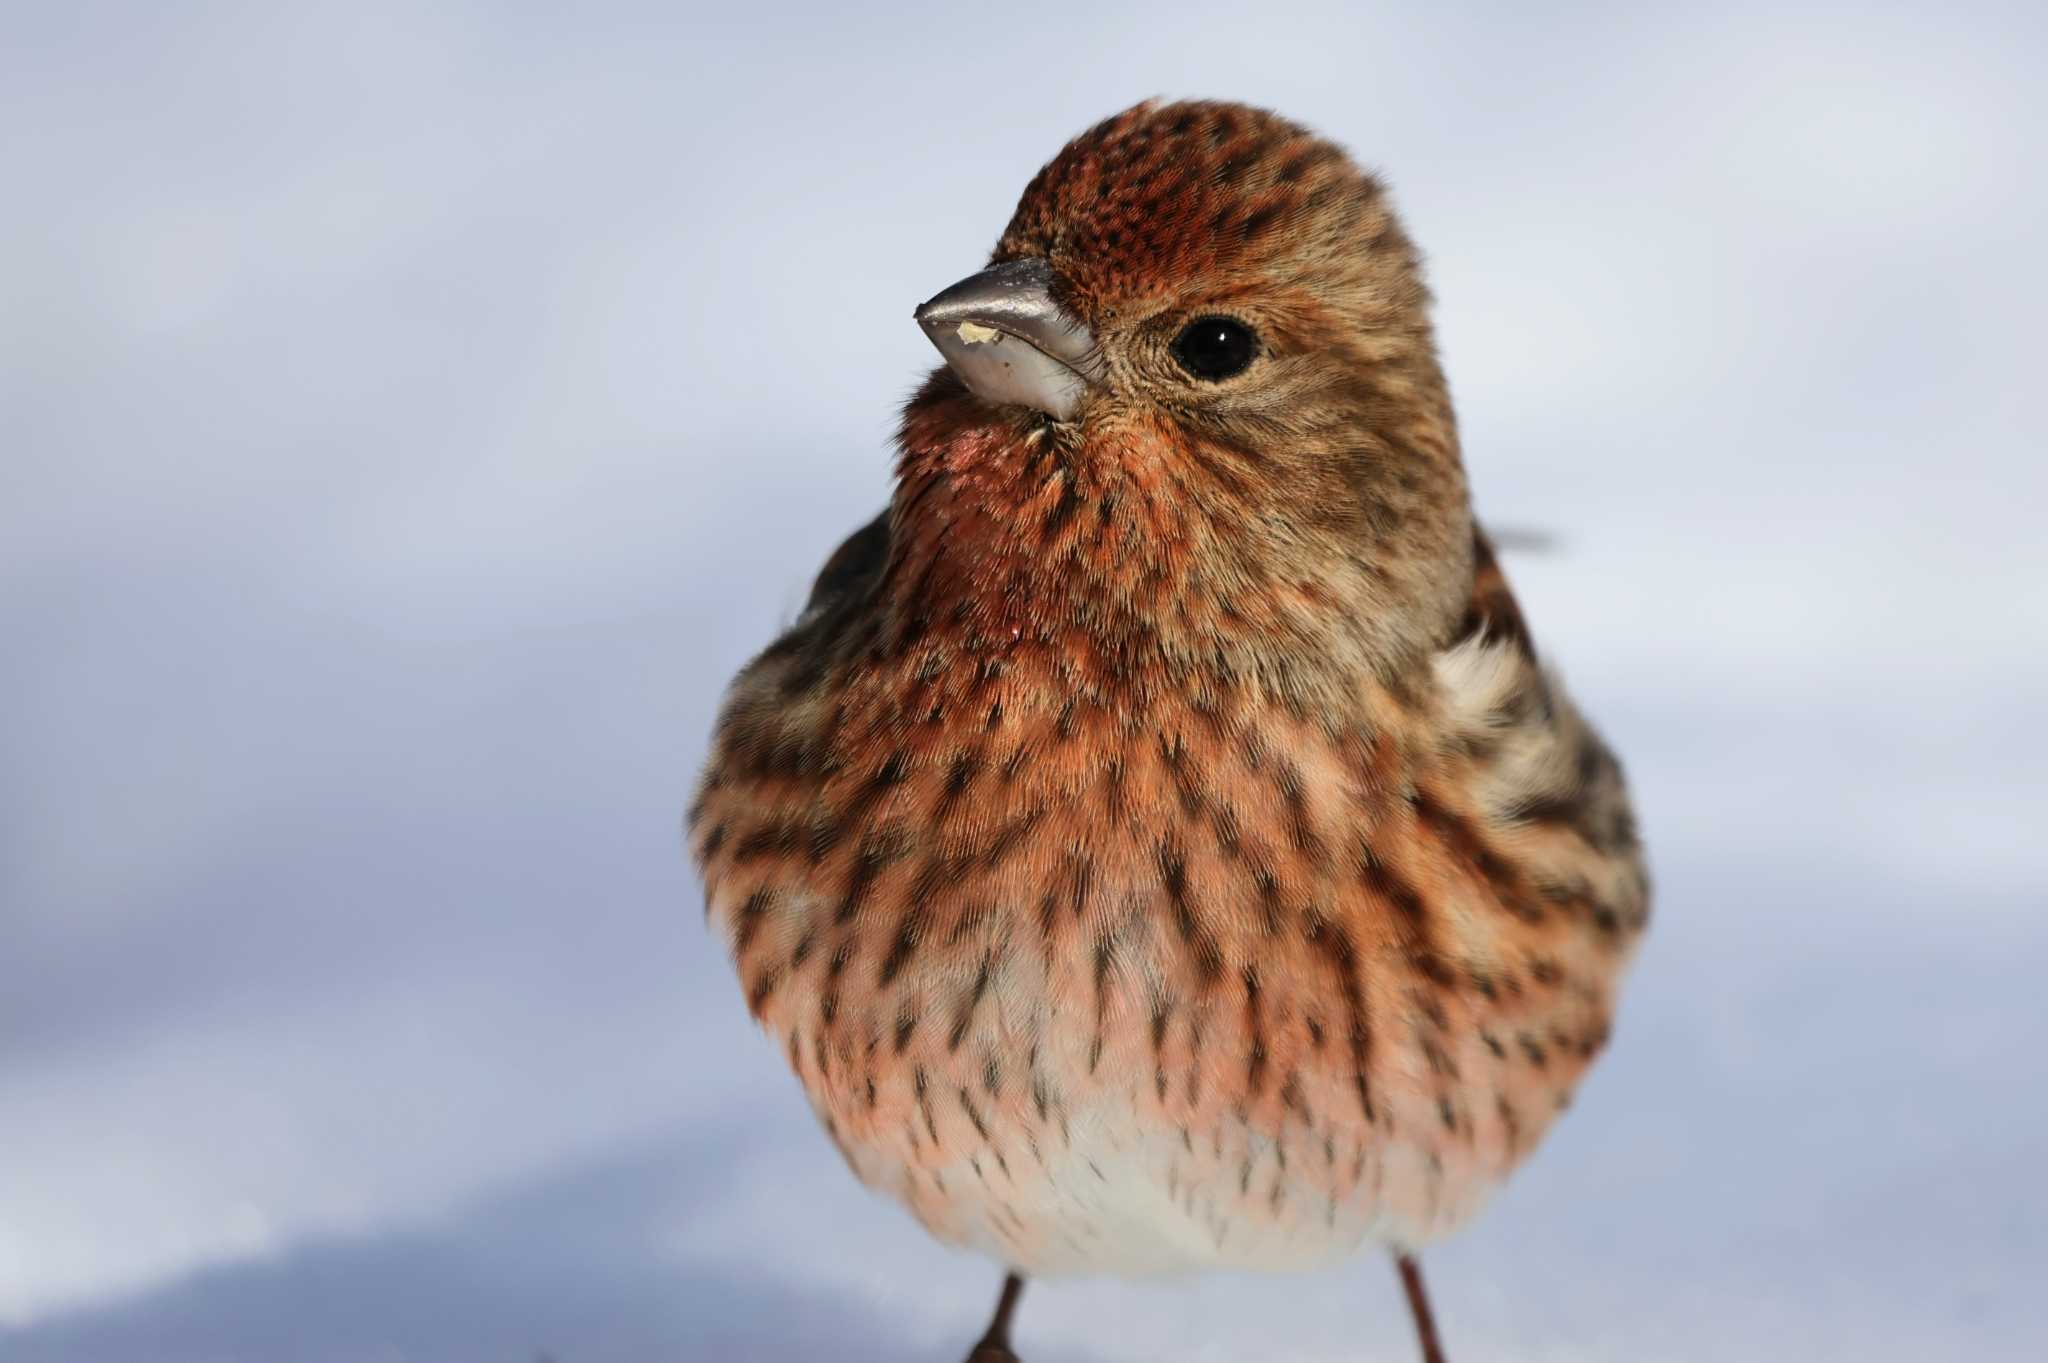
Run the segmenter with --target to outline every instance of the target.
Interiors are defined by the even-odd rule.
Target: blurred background
[[[0,717],[0,1359],[952,1363],[986,1318],[996,1270],[945,1251],[847,1177],[706,936],[679,824],[723,681],[793,613],[824,553],[884,500],[895,407],[934,359],[909,309],[981,262],[1028,176],[1076,130],[1150,93],[1267,103],[1340,139],[1385,173],[1425,249],[1481,513],[1556,540],[1507,564],[1543,643],[1629,762],[1659,878],[1658,915],[1610,1053],[1548,1145],[1475,1228],[1430,1256],[1455,1357],[1558,1360],[2032,1360],[2046,1356],[2048,610],[2040,323],[2048,311],[2042,13],[2036,6],[1180,5],[1124,15],[1046,2],[1029,7],[11,4],[0,26]],[[1026,1302],[1020,1342],[1031,1361],[1409,1359],[1412,1345],[1391,1272],[1374,1257],[1312,1277],[1044,1285]]]

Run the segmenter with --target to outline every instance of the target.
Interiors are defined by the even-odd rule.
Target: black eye
[[[1203,380],[1219,381],[1243,372],[1257,355],[1258,338],[1247,326],[1228,317],[1210,316],[1196,319],[1183,328],[1172,344],[1172,352],[1177,360],[1189,373]]]

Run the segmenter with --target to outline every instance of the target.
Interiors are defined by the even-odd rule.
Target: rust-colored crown
[[[1167,296],[1178,282],[1196,279],[1214,281],[1287,271],[1290,262],[1385,253],[1406,265],[1413,254],[1383,199],[1380,183],[1357,168],[1342,149],[1278,115],[1244,105],[1208,101],[1161,104],[1148,101],[1107,119],[1075,138],[1030,181],[992,257],[998,261],[1039,254],[1051,259],[1072,287],[1075,302],[1091,309]]]

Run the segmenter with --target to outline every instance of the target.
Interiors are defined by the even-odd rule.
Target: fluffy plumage
[[[941,368],[906,407],[893,505],[832,556],[801,619],[735,680],[688,825],[714,928],[733,953],[748,1007],[783,1044],[824,1125],[861,1179],[901,1200],[934,1234],[1033,1273],[1311,1264],[1373,1239],[1406,1250],[1458,1226],[1537,1142],[1608,1035],[1616,986],[1647,912],[1647,885],[1619,768],[1537,660],[1520,613],[1473,519],[1416,256],[1380,185],[1334,146],[1269,113],[1228,104],[1140,105],[1075,138],[1029,185],[993,258],[1049,260],[1065,306],[1095,334],[1106,375],[1071,422],[981,400]],[[1196,380],[1171,355],[1173,336],[1197,314],[1236,318],[1259,336],[1257,361],[1221,383]]]

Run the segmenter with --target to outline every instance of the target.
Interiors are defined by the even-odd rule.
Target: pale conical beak
[[[1071,420],[1091,383],[1099,382],[1104,369],[1091,332],[1056,301],[1052,292],[1057,276],[1044,258],[1025,258],[992,266],[951,286],[917,308],[913,316],[966,387],[988,402],[1025,404],[1061,421]]]

